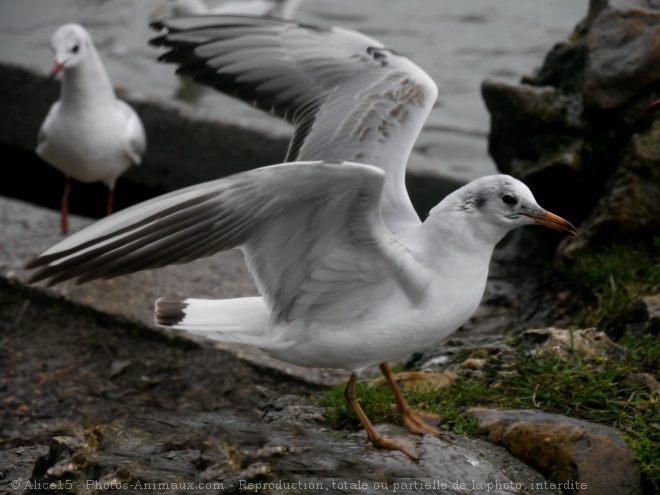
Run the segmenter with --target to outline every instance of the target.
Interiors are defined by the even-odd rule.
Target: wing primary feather
[[[97,279],[106,279],[128,274],[145,269],[159,268],[174,263],[183,259],[189,250],[189,246],[193,246],[205,238],[212,223],[212,219],[197,223],[162,237],[152,235],[143,238],[136,242],[123,246],[92,261],[91,266],[83,265],[80,269],[84,274],[77,277],[78,284]]]
[[[168,217],[181,210],[192,210],[195,206],[203,203],[215,194],[213,193],[207,193],[168,208],[131,223],[124,227],[120,227],[107,233],[80,243],[69,249],[65,249],[49,254],[44,254],[28,262],[25,267],[27,269],[34,269],[57,261],[82,252],[119,236],[127,235],[131,232],[153,223],[162,218]]]
[[[384,276],[417,277],[412,256],[386,228],[380,216],[380,205],[386,174],[374,166],[349,163],[321,162],[303,162],[266,167],[197,186],[147,202],[107,218],[56,245],[29,265],[39,267],[32,280],[46,280],[49,285],[73,279],[78,284],[194,260],[235,247],[241,248],[259,289],[275,320],[298,318],[315,311],[327,316],[333,303],[348,293],[361,294],[366,285],[379,284]],[[413,293],[417,286],[408,282]],[[401,275],[402,269],[411,273]],[[161,204],[164,212],[157,212]]]
[[[189,206],[181,211],[170,211],[176,207],[171,208],[162,215],[156,214],[134,224],[110,233],[88,241],[70,249],[36,258],[25,266],[29,269],[36,268],[48,265],[35,273],[30,279],[31,284],[51,277],[52,273],[61,272],[57,279],[53,279],[49,285],[73,278],[80,273],[96,263],[108,263],[124,255],[125,251],[119,249],[124,246],[128,246],[131,251],[148,244],[154,238],[162,237],[162,232],[169,229],[175,232],[182,226],[202,215],[204,210],[200,208],[204,203],[199,204],[189,207],[192,200],[178,206]]]

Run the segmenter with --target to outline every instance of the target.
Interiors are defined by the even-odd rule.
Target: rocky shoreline
[[[365,443],[362,430],[333,430],[324,409],[317,405],[324,386],[263,366],[257,366],[206,343],[165,335],[155,329],[21,286],[16,280],[1,282],[0,328],[3,334],[2,358],[12,372],[2,381],[6,422],[2,427],[1,488],[14,490],[17,479],[19,493],[45,493],[39,487],[54,485],[48,492],[100,493],[115,484],[136,490],[155,481],[172,488],[164,493],[185,493],[181,487],[193,482],[200,493],[245,493],[247,484],[260,484],[262,493],[281,493],[276,483],[299,483],[295,493],[314,493],[302,485],[317,483],[331,493],[356,493],[342,483],[363,483],[363,493],[395,492],[396,485],[414,493],[428,493],[429,482],[445,486],[434,493],[545,493],[645,493],[635,457],[615,430],[602,425],[532,409],[473,408],[467,412],[480,424],[477,438],[446,431],[442,439],[415,436],[400,427],[385,423],[377,425],[380,432],[413,442],[421,460],[415,464],[400,453],[380,451]],[[547,352],[605,364],[611,359],[619,359],[627,352],[598,331],[575,332],[570,340],[564,330],[526,331],[514,345],[501,342],[503,338],[454,339],[432,353],[433,358],[447,357],[442,373],[455,376],[443,384],[450,387],[453,380],[487,373],[504,377],[516,369],[517,349],[539,356]],[[398,375],[406,394],[416,387],[426,390],[438,373],[427,370],[412,377]],[[653,381],[640,385],[639,390],[659,384]],[[499,370],[488,369],[492,362],[499,362]],[[418,365],[430,360],[417,355]]]

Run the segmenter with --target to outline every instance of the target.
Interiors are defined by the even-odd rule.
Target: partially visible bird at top
[[[55,63],[51,72],[51,78],[61,73],[61,84],[60,99],[53,104],[39,132],[36,153],[46,162],[65,174],[65,186],[61,204],[61,228],[63,235],[68,233],[69,194],[72,179],[87,183],[102,182],[108,186],[106,213],[112,213],[114,204],[114,191],[117,178],[132,165],[139,165],[146,148],[146,138],[143,124],[134,110],[127,104],[117,98],[111,82],[89,34],[81,25],[72,23],[61,26],[54,33],[51,39],[51,45],[55,55]]]
[[[170,13],[177,16],[182,15],[217,14],[249,15],[275,17],[288,19],[293,17],[303,0],[232,0],[224,2],[212,7],[207,6],[204,0],[169,0],[168,4]],[[156,10],[154,14],[159,16],[163,14],[164,6]]]

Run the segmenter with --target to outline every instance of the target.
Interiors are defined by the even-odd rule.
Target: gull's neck
[[[484,219],[477,210],[466,206],[469,190],[467,186],[452,193],[443,199],[437,206],[433,208],[424,224],[431,234],[440,235],[444,237],[452,233],[451,237],[462,240],[474,246],[480,246],[492,252],[495,246],[504,236],[508,232],[506,228]]]
[[[449,322],[447,328],[455,329],[467,320],[477,307],[483,295],[487,280],[490,262],[495,245],[501,236],[483,220],[464,210],[460,201],[444,201],[434,209],[424,223],[399,232],[397,236],[410,251],[423,269],[429,284],[427,306],[433,318]]]
[[[495,246],[506,233],[502,228],[485,221],[475,212],[466,211],[461,197],[453,193],[433,209],[424,223],[416,229],[418,233],[414,235],[421,241],[422,249],[427,253],[425,257],[430,257],[433,264],[441,262],[447,265],[457,264],[464,268],[471,267],[477,272],[487,272],[489,263]]]
[[[72,108],[81,107],[96,107],[112,103],[116,100],[115,93],[106,71],[95,49],[91,47],[86,59],[75,65],[64,69],[62,76],[61,95],[61,106]]]

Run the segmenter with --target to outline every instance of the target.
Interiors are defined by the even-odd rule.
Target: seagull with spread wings
[[[29,263],[28,268],[37,269],[31,281],[47,280],[51,284],[71,279],[81,283],[199,259],[227,249],[240,248],[261,296],[221,300],[162,298],[156,302],[157,323],[222,341],[250,344],[279,359],[302,366],[340,368],[351,372],[345,395],[367,431],[368,440],[378,447],[397,449],[417,460],[408,443],[380,436],[360,407],[354,389],[359,372],[378,364],[392,388],[405,424],[414,433],[440,435],[427,416],[412,410],[397,387],[388,361],[427,347],[450,335],[474,313],[485,288],[491,254],[496,244],[509,230],[534,223],[576,235],[573,224],[540,208],[527,186],[506,174],[479,178],[444,198],[422,223],[411,204],[404,182],[407,159],[438,94],[432,79],[410,60],[377,41],[355,31],[272,19],[231,16],[200,16],[158,21],[154,27],[166,31],[151,42],[169,49],[160,59],[180,65],[177,72],[288,120],[294,129],[285,162],[194,186],[147,201],[105,219],[54,246]]]

